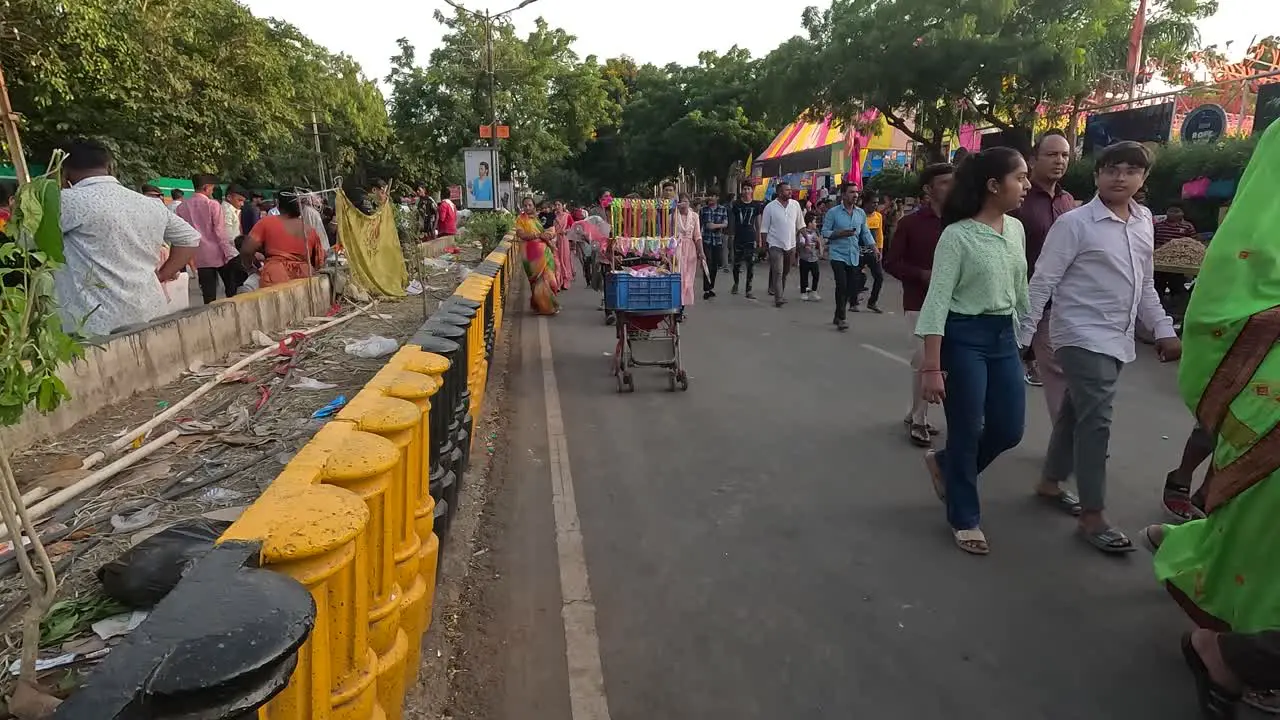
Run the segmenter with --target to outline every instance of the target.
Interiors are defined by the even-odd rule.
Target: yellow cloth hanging
[[[366,215],[352,205],[343,191],[337,191],[337,204],[338,236],[347,258],[352,276],[360,286],[376,296],[404,297],[408,276],[395,222],[394,211],[390,203],[383,203],[372,216]]]

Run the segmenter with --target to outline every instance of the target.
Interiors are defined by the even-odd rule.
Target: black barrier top
[[[438,313],[422,326],[420,332],[425,332],[438,337],[447,338],[451,340],[458,338],[465,338],[467,330],[457,325],[441,321],[439,318],[442,314]],[[452,316],[456,318],[459,316]]]
[[[501,268],[495,264],[490,266],[482,264],[476,267],[473,272],[489,277],[495,277],[501,270]]]
[[[446,303],[451,304],[455,304],[474,309],[480,308],[483,304],[481,301],[476,300],[462,296],[463,295],[454,294],[444,301]]]
[[[465,305],[461,303],[455,303],[451,299],[447,299],[440,305],[439,310],[447,314],[458,315],[469,319],[475,317],[478,313],[478,308]]]
[[[259,543],[229,542],[216,547],[196,563],[139,627],[132,631],[88,677],[84,685],[59,706],[52,717],[58,720],[141,720],[145,718],[185,717],[220,720],[244,717],[264,704],[285,687],[297,664],[297,651],[313,628],[316,610],[311,594],[295,580],[277,572],[249,567],[262,551]]]
[[[470,326],[471,322],[471,318],[463,315],[447,311],[447,308],[441,307],[437,312],[432,315],[429,322],[437,322],[461,327],[465,328]]]
[[[441,355],[452,360],[452,355],[459,350],[460,346],[455,342],[444,337],[427,332],[424,325],[406,344],[418,346],[424,351]]]

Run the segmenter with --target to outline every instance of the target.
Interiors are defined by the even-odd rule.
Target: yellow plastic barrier
[[[436,507],[430,493],[431,421],[432,398],[441,390],[450,360],[409,344],[397,352],[351,401],[300,450],[260,497],[225,533],[221,539],[261,542],[263,565],[299,580],[311,593],[317,605],[315,629],[299,652],[298,665],[287,688],[258,712],[259,720],[401,720],[406,689],[417,681],[421,638],[430,624],[441,545],[432,523]],[[487,374],[485,310],[492,307],[494,329],[500,326],[502,300],[509,287],[512,243],[505,241],[488,257],[502,266],[497,278],[473,274],[456,292],[483,304],[468,328],[467,385],[472,395],[470,414],[477,421],[483,404]]]

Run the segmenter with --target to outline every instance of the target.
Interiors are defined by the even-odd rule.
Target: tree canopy
[[[962,118],[1007,129],[1032,127],[1037,117],[1079,107],[1088,98],[1129,85],[1124,70],[1137,0],[834,0],[826,10],[806,9],[803,22],[809,37],[793,41],[784,59],[766,58],[767,80],[777,87],[792,88],[791,97],[780,98],[795,108],[852,120],[870,108],[925,147],[930,156],[940,157],[946,132],[957,129]],[[1217,11],[1217,0],[1153,0],[1147,23],[1144,66],[1172,78],[1178,76],[1200,41],[1194,22]],[[817,86],[784,82],[795,70],[796,57],[803,58]]]
[[[460,181],[462,148],[480,143],[478,129],[496,119],[511,130],[503,145],[504,166],[548,194],[586,200],[605,187],[624,194],[679,176],[724,190],[748,155],[759,152],[781,128],[801,114],[860,124],[869,110],[916,141],[929,157],[942,157],[949,136],[966,121],[1006,129],[1031,128],[1041,119],[1075,118],[1088,104],[1127,90],[1128,33],[1139,0],[838,0],[802,10],[804,31],[761,58],[739,47],[700,53],[692,66],[641,64],[631,58],[578,57],[572,36],[540,19],[522,36],[507,18],[492,20],[493,68],[488,67],[486,19],[461,10],[434,15],[445,31],[442,42],[423,59],[407,38],[394,47],[386,99],[350,57],[320,47],[288,23],[257,18],[235,0],[75,0],[1,0],[2,59],[30,153],[36,160],[68,135],[92,135],[113,143],[128,179],[209,171],[266,185],[315,184],[317,160],[310,128],[314,111],[321,130],[322,155],[330,172],[360,181],[378,177],[443,185]],[[1199,45],[1196,22],[1216,11],[1217,0],[1150,0],[1143,71],[1181,82]]]
[[[391,85],[390,117],[402,150],[415,176],[434,182],[461,177],[461,149],[479,143],[479,127],[491,124],[495,113],[500,123],[510,127],[510,138],[502,143],[504,168],[526,174],[583,150],[597,128],[617,116],[618,104],[610,96],[595,57],[579,59],[571,48],[573,37],[539,19],[530,35],[520,38],[507,18],[493,21],[493,72],[491,78],[486,57],[486,29],[483,21],[461,10],[447,16],[437,10],[435,18],[447,28],[441,46],[432,51],[425,67],[418,64],[416,50],[407,39],[401,39],[387,82]],[[494,87],[492,109],[490,105],[490,81]]]
[[[285,22],[258,19],[236,0],[188,0],[179,4],[144,0],[5,0],[0,49],[14,106],[20,115],[27,152],[38,161],[67,136],[97,136],[114,146],[123,176],[134,182],[156,175],[186,176],[203,170],[264,185],[316,184],[319,179],[311,123],[314,110],[322,136],[322,151],[331,174],[362,175],[368,166],[385,162],[391,134],[383,96],[349,56],[331,53]]]

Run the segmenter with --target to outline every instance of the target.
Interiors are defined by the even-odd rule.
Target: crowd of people
[[[242,292],[313,275],[332,258],[337,232],[333,195],[299,188],[278,192],[272,199],[237,184],[223,185],[215,175],[199,174],[192,178],[193,190],[171,189],[167,194],[158,187],[145,183],[136,191],[123,185],[114,175],[114,156],[104,144],[82,139],[67,143],[62,168],[61,225],[66,263],[54,272],[55,294],[66,329],[88,336],[103,336],[136,328],[187,305],[187,276],[196,278],[204,304]],[[422,236],[433,238],[456,234],[459,214],[446,188],[437,202],[420,186],[413,193],[423,212]],[[351,187],[344,190],[353,207],[368,215],[388,200],[389,190],[383,181],[375,181],[369,188]],[[0,185],[0,234],[9,215],[14,190]]]
[[[715,194],[698,197],[677,190],[675,182],[661,184],[658,197],[673,202],[671,226],[676,240],[671,266],[681,271],[683,308],[685,316],[700,296],[703,302],[716,298],[719,275],[732,273],[731,294],[754,300],[755,265],[765,263],[769,271],[768,292],[777,308],[785,305],[793,267],[801,277],[800,299],[809,303],[822,300],[818,292],[823,258],[831,260],[838,302],[834,325],[847,330],[844,308],[857,312],[862,293],[870,280],[869,312],[881,313],[878,303],[884,277],[882,260],[886,234],[915,207],[912,199],[894,201],[863,192],[852,184],[843,185],[838,199],[824,190],[796,199],[789,183],[779,183],[770,202],[754,201],[755,185],[743,182],[739,196],[724,204]],[[579,266],[589,288],[603,291],[603,274],[627,260],[609,249],[609,209],[615,197],[606,189],[595,204],[582,208],[561,200],[539,203],[525,197],[515,235],[525,243],[525,267],[535,291],[534,310],[548,315],[559,311],[553,296],[570,287]],[[598,218],[604,224],[582,226],[590,218]]]
[[[1175,202],[1158,218],[1147,208],[1144,187],[1155,158],[1141,143],[1117,142],[1093,158],[1096,194],[1081,202],[1061,186],[1073,153],[1065,134],[1052,130],[1038,138],[1029,156],[1008,148],[994,148],[922,170],[920,203],[885,202],[846,183],[834,197],[797,200],[785,182],[768,203],[754,201],[750,182],[727,206],[709,196],[696,211],[672,183],[662,186],[663,197],[676,199],[678,265],[703,269],[682,275],[685,307],[694,305],[693,278],[701,275],[703,301],[714,299],[722,263],[732,274],[732,292],[753,299],[754,266],[763,251],[774,307],[785,306],[790,268],[798,266],[801,299],[816,302],[823,259],[830,266],[835,286],[832,325],[844,331],[869,278],[868,309],[877,313],[883,271],[899,279],[907,323],[915,344],[905,428],[910,442],[925,448],[925,468],[959,549],[980,556],[992,551],[982,526],[979,477],[996,458],[1023,441],[1028,385],[1041,389],[1053,428],[1038,477],[1029,490],[1048,508],[1075,518],[1077,536],[1102,553],[1116,555],[1135,551],[1135,542],[1106,516],[1111,419],[1123,368],[1137,358],[1138,337],[1150,337],[1160,362],[1180,361],[1182,390],[1199,423],[1186,442],[1180,466],[1169,473],[1160,498],[1172,524],[1147,527],[1140,536],[1155,553],[1156,574],[1201,628],[1184,636],[1183,647],[1206,717],[1229,718],[1241,697],[1259,707],[1273,707],[1280,680],[1280,606],[1267,559],[1279,485],[1264,482],[1279,472],[1274,394],[1265,378],[1274,377],[1280,321],[1273,229],[1280,220],[1280,130],[1272,129],[1259,145],[1227,220],[1214,238],[1184,320],[1186,354],[1165,298],[1189,293],[1187,278],[1154,273],[1153,251],[1164,243],[1197,234]],[[609,217],[610,192],[585,213],[556,202],[541,217],[532,199],[526,199],[518,228],[538,312],[558,312],[554,295],[572,283],[574,253],[584,216]],[[939,431],[929,420],[929,406],[941,404],[947,423],[941,448],[932,449]],[[1192,475],[1213,456],[1206,481],[1192,494]],[[601,261],[577,252],[585,273]]]
[[[903,285],[903,304],[918,345],[912,364],[911,409],[906,421],[912,442],[930,446],[929,404],[942,404],[947,422],[945,447],[925,453],[926,468],[960,550],[983,556],[992,550],[981,525],[978,477],[994,459],[1022,441],[1025,417],[1025,383],[1042,387],[1053,428],[1034,493],[1049,507],[1076,518],[1078,535],[1104,554],[1133,552],[1134,542],[1105,516],[1111,415],[1123,367],[1136,359],[1135,337],[1141,329],[1151,336],[1161,362],[1181,360],[1181,386],[1199,424],[1187,441],[1182,464],[1167,477],[1162,498],[1172,524],[1147,527],[1141,536],[1156,553],[1156,574],[1202,629],[1185,636],[1183,646],[1206,718],[1234,717],[1235,703],[1250,688],[1255,706],[1275,705],[1267,691],[1280,687],[1280,607],[1264,556],[1275,487],[1257,485],[1277,472],[1277,454],[1264,440],[1275,434],[1276,407],[1264,380],[1280,329],[1273,251],[1266,239],[1280,216],[1273,198],[1280,183],[1280,135],[1272,131],[1259,147],[1226,222],[1214,238],[1186,314],[1187,357],[1161,294],[1187,292],[1185,278],[1158,279],[1153,269],[1153,250],[1165,241],[1196,234],[1175,205],[1157,221],[1140,196],[1154,159],[1143,145],[1121,141],[1094,158],[1095,196],[1080,203],[1061,187],[1072,150],[1063,134],[1050,131],[1037,140],[1029,159],[1013,149],[995,148],[973,155],[957,166],[934,165],[921,174],[925,204],[901,220],[890,244],[885,266]],[[1216,450],[1216,460],[1199,492],[1191,494],[1192,475]]]

